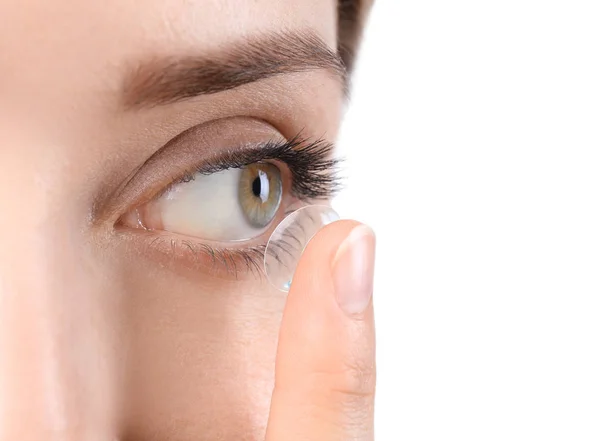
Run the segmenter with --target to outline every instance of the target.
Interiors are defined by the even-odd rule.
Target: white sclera
[[[266,246],[264,261],[264,268],[267,278],[272,285],[281,291],[288,292],[299,260],[307,244],[322,227],[339,219],[338,215],[331,207],[322,205],[309,205],[296,210],[286,217],[276,228],[271,235]]]

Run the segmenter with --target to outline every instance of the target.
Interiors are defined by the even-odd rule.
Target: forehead
[[[213,52],[229,42],[248,36],[284,29],[310,28],[334,49],[337,38],[337,5],[335,0],[107,0],[100,1],[46,0],[27,1],[25,6],[22,0],[4,0],[0,7],[0,93],[9,93],[19,83],[33,88],[41,82],[68,77],[70,88],[95,76],[105,82],[112,81],[114,70],[121,64],[130,60],[155,55],[175,55],[201,51]],[[8,87],[2,91],[2,84]],[[60,80],[55,87],[60,88]]]
[[[19,31],[25,32],[32,37],[55,37],[46,39],[45,43],[60,42],[61,36],[94,38],[111,36],[115,39],[125,37],[131,42],[140,41],[165,43],[169,41],[188,42],[211,39],[223,39],[232,34],[243,34],[284,27],[292,27],[302,24],[314,27],[326,37],[335,37],[332,27],[336,14],[336,0],[125,0],[82,1],[64,0],[31,0],[24,5],[22,0],[5,0],[0,7],[3,25],[0,32],[18,37]]]

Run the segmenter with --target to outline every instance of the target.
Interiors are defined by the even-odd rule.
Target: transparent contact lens
[[[322,227],[339,219],[338,215],[331,207],[323,205],[308,205],[295,210],[282,221],[271,234],[266,247],[264,261],[264,268],[268,281],[276,288],[285,292],[289,291],[294,274],[300,258],[309,241]]]

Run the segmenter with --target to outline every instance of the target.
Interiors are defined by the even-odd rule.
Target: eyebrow
[[[293,32],[289,31],[265,34],[246,38],[213,54],[181,57],[154,58],[136,66],[126,78],[123,91],[124,105],[128,109],[169,104],[197,96],[213,94],[233,89],[250,83],[280,75],[321,70],[329,71],[346,91],[347,87],[347,70],[339,54],[330,49],[322,39],[311,31],[304,30]]]

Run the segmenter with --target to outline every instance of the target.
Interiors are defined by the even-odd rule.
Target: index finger
[[[375,383],[375,339],[372,300],[373,265],[375,240],[371,229],[354,221],[339,221],[327,226],[313,238],[305,250],[297,269],[284,313],[277,352],[275,383],[267,432],[266,441],[304,441],[308,440],[329,441],[340,440],[369,441],[373,439],[373,407]]]

